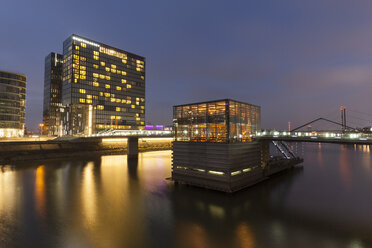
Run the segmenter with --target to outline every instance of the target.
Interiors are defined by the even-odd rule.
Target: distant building
[[[252,141],[251,135],[260,130],[260,107],[258,106],[228,99],[221,100],[189,104],[174,106],[173,113],[175,140],[173,143],[173,154],[172,179],[179,182],[229,192],[233,192],[262,180],[263,176],[263,162],[267,160],[269,155],[267,143],[263,148],[261,143]]]
[[[43,115],[43,134],[54,136],[61,135],[62,133],[62,116],[64,109],[62,105],[62,75],[63,55],[52,52],[46,56],[45,60],[44,83]]]
[[[46,111],[52,102],[53,95],[61,108],[61,120],[58,119],[58,107],[55,111],[47,110],[45,120],[49,121],[48,130],[56,130],[48,133],[54,135],[61,133],[62,135],[91,134],[106,130],[113,129],[123,130],[128,129],[145,129],[145,58],[141,56],[131,53],[76,35],[72,35],[63,42],[62,87],[58,94],[51,93],[51,95],[45,94],[44,97],[51,100],[44,100]],[[45,78],[45,90],[51,89],[52,81],[46,72]],[[49,61],[47,55],[46,64],[46,71],[54,71],[52,57],[50,61],[51,66],[47,68]],[[62,131],[58,128],[61,121]]]
[[[25,75],[9,72],[4,71],[0,71],[0,137],[15,137],[24,135],[25,121],[25,108],[26,86],[26,77]]]

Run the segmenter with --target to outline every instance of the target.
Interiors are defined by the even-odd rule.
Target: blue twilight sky
[[[372,1],[344,0],[278,0],[244,1],[196,0],[182,1],[172,0],[102,1],[2,0],[0,11],[0,69],[26,74],[28,82],[27,91],[26,126],[35,130],[42,119],[42,109],[44,58],[51,51],[62,52],[62,43],[72,32],[146,57],[146,120],[156,124],[171,124],[172,105],[223,98],[232,98],[262,106],[262,128],[286,128],[289,120],[295,126],[323,115],[337,120],[339,106],[344,105],[350,109],[372,114]],[[359,124],[365,126],[372,117],[365,115]]]

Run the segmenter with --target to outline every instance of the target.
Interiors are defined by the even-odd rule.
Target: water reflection
[[[315,143],[306,145],[291,144],[296,149],[303,148],[305,159],[304,167],[288,171],[258,185],[234,194],[228,194],[170,183],[163,179],[170,177],[171,151],[153,152],[140,154],[137,160],[127,160],[125,155],[95,157],[87,159],[61,160],[22,163],[11,166],[0,166],[0,247],[185,247],[360,247],[368,247],[371,243],[372,212],[370,210],[372,199],[368,197],[372,182],[372,175],[365,173],[372,161],[369,147],[359,146],[319,145]]]

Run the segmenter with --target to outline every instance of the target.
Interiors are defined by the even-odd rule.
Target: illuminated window
[[[115,69],[116,69],[116,65],[112,64],[111,63],[111,67]]]
[[[105,98],[106,97],[110,97],[110,93],[106,93],[108,92],[104,93]]]
[[[117,100],[114,98],[109,99],[112,101],[110,102],[115,102]]]
[[[74,81],[76,84],[78,80],[76,79],[74,79]]]
[[[95,60],[99,60],[99,56],[94,55],[93,57]]]
[[[105,66],[105,62],[102,61],[100,62],[101,66]]]
[[[138,117],[137,116],[136,121],[140,121],[140,118]]]
[[[77,55],[73,55],[74,60],[75,59],[79,59],[79,56]]]
[[[93,51],[93,54],[98,56],[99,54],[99,52],[97,51]]]
[[[139,102],[136,102],[136,105],[139,105]]]
[[[131,100],[127,100],[127,104],[131,104]]]
[[[110,76],[105,76],[106,81],[107,80],[110,80],[111,79]]]
[[[85,80],[86,78],[86,76],[84,75],[80,75],[80,79],[81,79]]]
[[[141,71],[141,69],[137,67],[136,69],[137,71]]]
[[[141,125],[144,125],[144,122],[141,122]]]
[[[121,81],[123,84],[127,82],[127,80],[123,79]]]
[[[86,44],[84,43],[80,43],[81,47],[82,47],[86,48]]]
[[[111,72],[116,73],[116,69],[111,69]]]
[[[81,98],[79,100],[80,103],[85,103],[85,99]]]
[[[112,120],[115,119],[115,116],[110,116],[110,120],[111,118]]]
[[[117,73],[120,74],[121,74],[121,70],[117,70]]]
[[[100,68],[99,67],[99,65],[95,64],[93,64],[93,67],[96,69]]]
[[[127,88],[131,88],[133,87],[129,84],[127,84]]]
[[[122,75],[126,75],[128,74],[124,71],[122,71]]]
[[[79,46],[75,46],[75,49],[78,50],[79,50]]]
[[[77,64],[73,64],[72,67],[76,69],[80,68],[79,67]]]
[[[94,77],[98,78],[99,76],[99,74],[95,73],[93,73],[93,77]]]
[[[124,99],[123,98],[121,102],[123,103],[126,103],[126,100]]]
[[[119,112],[121,111],[120,107],[116,107],[116,111]]]
[[[92,95],[86,95],[87,100],[88,99],[91,99],[92,97]]]
[[[94,100],[98,100],[98,96],[97,95],[93,95],[92,97]]]
[[[116,90],[121,91],[122,88],[120,86],[116,86]]]
[[[80,73],[82,75],[86,75],[86,71],[81,70]]]
[[[121,102],[121,100],[117,98],[116,97],[116,102],[119,103]]]
[[[95,87],[99,87],[99,83],[97,82],[93,82],[93,86]]]
[[[135,105],[131,105],[132,110],[134,107],[135,109]]]
[[[103,110],[104,108],[104,106],[102,105],[97,105],[97,109],[99,110]]]
[[[86,61],[86,58],[84,57],[80,57],[81,62],[82,61]]]
[[[92,100],[88,99],[87,98],[86,103],[91,104],[92,102]]]
[[[122,63],[126,64],[127,62],[128,61],[123,59],[122,62]]]
[[[101,79],[105,79],[105,75],[100,74],[99,76]]]
[[[145,79],[144,76],[141,76],[141,79],[144,80]]]
[[[140,106],[142,110],[143,108],[144,110],[144,106]]]
[[[109,67],[105,67],[105,69],[108,73],[110,70],[110,68]]]
[[[79,91],[81,94],[85,94],[86,92],[86,90],[84,89],[79,89]]]

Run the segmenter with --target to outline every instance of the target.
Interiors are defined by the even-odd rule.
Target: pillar
[[[260,140],[261,146],[261,163],[263,167],[265,167],[270,158],[270,141],[266,140],[262,140],[261,142]]]
[[[129,137],[127,143],[127,153],[128,159],[138,159],[138,137]]]

